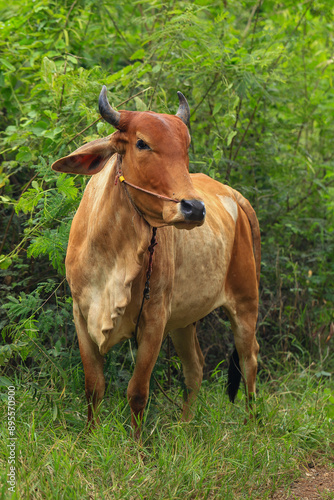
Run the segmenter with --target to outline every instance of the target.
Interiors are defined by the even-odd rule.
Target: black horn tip
[[[179,91],[177,91],[177,93],[179,100],[179,107],[178,111],[175,116],[178,116],[188,127],[190,120],[190,109],[187,101],[184,95]]]
[[[99,100],[99,110],[101,115],[104,119],[105,120],[116,128],[118,128],[118,127],[120,120],[120,113],[112,108],[109,103],[108,101],[107,94],[107,86],[103,85],[100,93]]]

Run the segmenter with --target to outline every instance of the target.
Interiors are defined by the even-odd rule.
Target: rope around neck
[[[153,226],[152,231],[152,236],[150,244],[148,248],[149,254],[150,253],[148,266],[146,274],[146,279],[141,306],[137,320],[134,332],[134,338],[137,350],[138,348],[138,339],[137,337],[139,324],[143,309],[145,300],[149,300],[150,296],[150,279],[152,271],[153,263],[153,256],[155,248],[157,244],[156,237],[157,228]]]

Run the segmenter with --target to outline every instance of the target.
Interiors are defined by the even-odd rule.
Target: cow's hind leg
[[[250,307],[244,307],[238,311],[228,311],[234,335],[236,349],[233,353],[230,362],[228,377],[228,385],[227,390],[230,400],[233,402],[236,396],[241,378],[244,382],[246,393],[247,405],[250,409],[252,399],[255,395],[255,385],[257,370],[257,356],[260,349],[255,336],[257,316],[257,303],[255,302],[247,305]]]
[[[74,318],[78,337],[79,347],[85,375],[85,391],[88,404],[88,409],[87,426],[94,427],[99,420],[96,414],[99,405],[103,397],[105,389],[105,380],[103,372],[104,358],[99,352],[98,346],[94,343],[89,335],[86,322],[81,313],[78,305],[74,303]]]
[[[186,387],[183,409],[182,420],[187,421],[193,417],[193,405],[202,382],[204,359],[197,337],[196,330],[196,322],[184,328],[175,330],[171,332],[171,336],[174,346],[182,364]]]

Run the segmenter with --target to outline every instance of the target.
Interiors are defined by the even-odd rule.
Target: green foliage
[[[321,371],[331,371],[329,348],[333,336],[334,224],[333,90],[333,39],[329,27],[333,22],[333,8],[330,0],[312,0],[305,2],[252,2],[248,0],[229,2],[199,0],[178,2],[149,0],[139,3],[123,0],[117,3],[93,0],[62,1],[56,0],[15,0],[9,3],[1,0],[0,45],[0,187],[2,238],[0,246],[1,297],[4,303],[0,316],[4,354],[0,358],[9,372],[20,354],[23,359],[40,359],[61,340],[56,362],[65,368],[65,352],[74,342],[68,290],[62,283],[66,248],[70,224],[86,183],[84,178],[54,174],[50,167],[53,162],[88,141],[110,133],[110,126],[98,120],[97,99],[102,84],[108,85],[111,104],[129,109],[175,112],[177,105],[176,90],[181,89],[190,103],[192,141],[191,170],[203,172],[240,190],[252,203],[259,216],[262,234],[261,306],[259,320],[259,336],[263,364],[267,367],[271,356],[282,360],[297,354],[304,363],[312,355]],[[221,339],[226,323],[214,316],[201,326],[206,330],[201,342],[208,351],[214,343],[213,336]],[[219,361],[210,351],[211,371]],[[223,360],[229,346],[220,340]],[[35,336],[43,352],[36,347]]]
[[[6,386],[15,385],[17,394],[17,493],[12,498],[269,498],[283,484],[289,484],[299,473],[299,466],[316,454],[327,462],[333,451],[332,432],[334,415],[333,360],[330,349],[334,338],[334,279],[333,30],[334,13],[332,0],[282,1],[154,0],[109,2],[105,0],[0,0],[0,301],[0,373],[1,401],[6,403]],[[87,409],[83,394],[84,378],[72,317],[72,301],[65,280],[64,260],[71,221],[86,185],[84,177],[59,175],[50,170],[53,162],[86,142],[111,133],[109,125],[99,120],[97,100],[102,84],[106,84],[113,107],[174,113],[177,108],[177,89],[185,94],[191,107],[191,171],[203,172],[238,189],[251,201],[259,217],[262,235],[262,262],[258,335],[260,346],[259,395],[255,404],[258,419],[243,425],[245,415],[242,391],[236,405],[229,405],[223,390],[228,353],[231,346],[228,324],[221,311],[212,313],[200,325],[199,338],[206,357],[206,375],[193,422],[181,425],[174,408],[152,387],[141,447],[130,439],[130,411],[126,401],[126,388],[133,369],[134,354],[131,342],[118,346],[106,357],[106,396],[102,406],[102,425],[89,437],[82,434]],[[181,400],[180,363],[172,351],[171,371],[173,399]],[[0,446],[3,457],[8,457],[6,406],[2,405]],[[165,346],[154,370],[159,383],[166,387]],[[1,493],[5,496],[7,461],[2,463]]]

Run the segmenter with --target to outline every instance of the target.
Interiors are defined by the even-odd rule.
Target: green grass
[[[84,392],[72,393],[58,391],[50,379],[40,383],[40,392],[34,392],[22,381],[16,385],[16,471],[16,493],[9,494],[6,483],[8,448],[8,432],[6,419],[7,405],[4,396],[1,411],[1,498],[34,499],[203,499],[268,499],[279,486],[288,485],[299,473],[299,466],[311,457],[318,456],[325,463],[329,463],[333,449],[334,391],[329,379],[321,382],[307,370],[297,373],[292,371],[269,382],[260,382],[256,407],[257,419],[244,424],[244,401],[240,391],[238,401],[233,405],[229,403],[223,389],[222,379],[204,383],[198,401],[194,419],[188,424],[180,423],[178,413],[161,394],[153,394],[145,418],[142,445],[135,443],[130,436],[130,413],[124,394],[107,395],[102,408],[102,425],[90,435],[84,433],[85,415]],[[2,388],[2,394],[6,395],[6,388]]]

